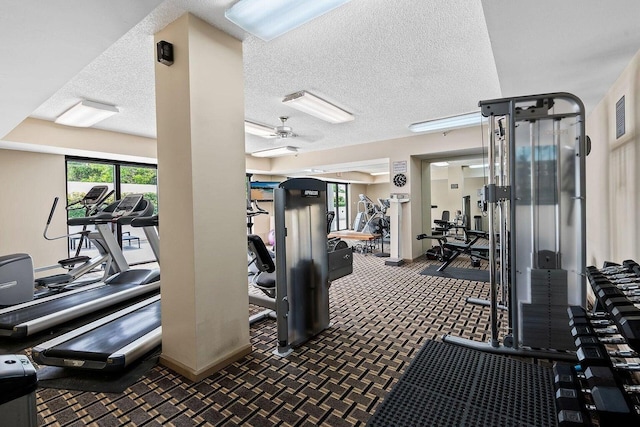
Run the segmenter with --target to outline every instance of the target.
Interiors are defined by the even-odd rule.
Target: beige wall
[[[587,198],[587,264],[601,266],[604,261],[620,262],[626,259],[640,260],[640,226],[638,222],[638,209],[640,205],[640,118],[640,51],[634,58],[592,113],[587,117],[586,130],[592,141],[592,152],[587,158],[586,190]],[[623,95],[625,99],[625,135],[616,139],[616,104]]]
[[[15,253],[27,253],[32,256],[35,267],[53,265],[59,260],[67,257],[67,239],[51,241],[45,240],[42,235],[54,198],[59,196],[60,200],[48,233],[49,236],[59,236],[66,233],[66,189],[64,156],[9,150],[0,150],[0,180],[3,184],[3,188],[0,192],[0,255]]]
[[[49,148],[64,148],[66,153],[77,155],[95,156],[117,160],[152,161],[156,158],[156,143],[155,139],[89,128],[81,128],[58,125],[52,122],[28,118],[7,135],[3,140],[38,146],[34,149],[45,151]],[[24,149],[33,149],[33,147],[28,147]]]
[[[390,194],[389,183],[379,183],[377,184],[370,184],[366,185],[365,193],[375,204],[379,204],[378,202],[378,198],[385,199],[389,198]]]

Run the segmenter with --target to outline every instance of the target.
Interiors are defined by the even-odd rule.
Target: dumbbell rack
[[[595,309],[589,312],[576,305],[568,308],[571,332],[576,344],[578,362],[574,364],[560,362],[553,364],[558,424],[562,427],[585,426],[640,426],[640,266],[634,261],[626,261],[621,265],[608,265],[601,269],[588,267],[586,273],[597,299]]]

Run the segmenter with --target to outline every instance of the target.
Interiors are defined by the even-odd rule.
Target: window
[[[157,181],[157,169],[156,165],[135,164],[102,160],[67,157],[66,161],[67,181],[67,205],[82,198],[93,187],[97,185],[105,185],[114,193],[106,200],[107,204],[120,199],[128,194],[139,193],[154,206],[154,214],[158,214]],[[126,225],[116,227],[114,231],[121,246],[127,262],[132,265],[156,261],[142,229]],[[93,256],[97,251],[90,242],[84,242],[79,249],[82,255]],[[68,210],[68,218],[85,216],[84,209]],[[69,243],[69,251],[75,253],[79,239],[71,237]],[[69,227],[69,233],[80,231],[81,227]]]
[[[331,231],[337,231],[349,229],[348,195],[347,188],[348,184],[344,183],[327,182],[327,210],[335,212],[335,217],[331,227]]]

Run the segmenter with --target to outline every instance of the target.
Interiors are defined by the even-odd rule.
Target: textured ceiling
[[[280,115],[290,116],[288,123],[300,137],[286,142],[307,152],[412,135],[407,128],[410,123],[477,110],[478,100],[507,96],[559,91],[573,92],[584,100],[588,110],[594,107],[640,47],[639,2],[635,0],[604,2],[597,0],[541,0],[534,2],[507,0],[460,0],[438,1],[397,0],[355,0],[268,43],[248,35],[224,18],[224,11],[234,0],[166,0],[147,15],[143,7],[126,9],[125,4],[140,3],[150,9],[159,1],[131,2],[91,2],[86,9],[76,8],[83,1],[52,1],[60,8],[51,11],[51,22],[60,20],[69,27],[74,17],[97,28],[95,32],[85,28],[76,32],[76,40],[67,40],[69,32],[59,26],[32,28],[31,14],[39,15],[33,1],[11,3],[11,13],[17,15],[23,3],[21,26],[12,23],[12,30],[2,29],[5,57],[16,57],[15,49],[28,49],[26,54],[17,53],[23,69],[29,68],[29,55],[35,55],[38,47],[18,43],[14,49],[11,42],[31,32],[43,31],[49,40],[63,39],[73,54],[62,55],[41,68],[37,76],[0,73],[0,81],[21,86],[32,84],[41,99],[31,98],[29,113],[22,104],[21,115],[51,120],[83,98],[117,105],[122,112],[95,127],[155,138],[154,59],[153,34],[187,11],[244,41],[246,119],[275,126]],[[283,96],[299,90],[307,90],[337,104],[355,115],[355,121],[341,124],[329,124],[281,104]],[[247,134],[246,152],[253,152],[279,143]],[[70,49],[75,42],[80,50],[92,48],[83,56]],[[0,133],[8,133],[4,119],[0,117]],[[11,108],[5,98],[0,101],[2,112]],[[110,38],[101,34],[100,29],[111,26]],[[1,24],[5,24],[5,6],[3,2]],[[38,79],[48,71],[45,85]],[[108,17],[95,23],[96,16]]]

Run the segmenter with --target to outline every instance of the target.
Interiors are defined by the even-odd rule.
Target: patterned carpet
[[[488,284],[420,275],[421,271],[434,262],[423,260],[399,267],[384,266],[385,259],[354,253],[354,273],[334,282],[330,290],[332,327],[298,349],[285,360],[270,354],[275,346],[276,329],[274,321],[266,320],[251,327],[252,354],[203,381],[193,383],[160,366],[153,368],[147,375],[121,394],[85,392],[40,388],[37,392],[39,426],[45,426],[219,426],[364,426],[415,355],[427,340],[438,340],[445,333],[486,341],[489,309],[465,304],[465,297],[488,298]],[[453,266],[469,268],[469,259],[461,257]]]

